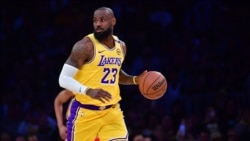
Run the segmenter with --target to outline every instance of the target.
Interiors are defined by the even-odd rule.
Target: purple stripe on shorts
[[[70,111],[70,115],[67,122],[67,141],[74,141],[74,127],[75,129],[74,123],[77,117],[78,113],[78,112],[80,108],[78,104],[75,100],[73,100]]]

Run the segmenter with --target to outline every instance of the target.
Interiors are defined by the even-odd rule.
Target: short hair
[[[110,15],[113,17],[115,17],[114,13],[112,9],[108,7],[100,7],[98,8],[94,11],[100,10],[104,10]]]

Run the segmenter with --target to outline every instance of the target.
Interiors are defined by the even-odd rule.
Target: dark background
[[[248,6],[247,2],[232,0],[111,0],[104,1],[100,0],[83,1],[71,0],[57,0],[13,1],[1,0],[0,63],[1,71],[0,130],[1,136],[0,141],[4,141],[2,136],[9,136],[14,140],[18,136],[36,135],[40,141],[59,140],[53,106],[53,101],[56,95],[62,90],[58,84],[58,77],[64,62],[68,56],[74,43],[92,31],[92,15],[94,10],[101,6],[108,6],[114,10],[117,20],[115,32],[127,45],[128,51],[123,67],[127,73],[136,75],[145,70],[156,70],[162,72],[168,80],[168,91],[161,99],[154,101],[147,100],[141,96],[136,86],[121,86],[121,94],[123,99],[121,103],[130,134],[141,133],[145,135],[155,135],[159,141],[171,141],[178,140],[176,137],[181,119],[185,119],[188,124],[193,126],[187,128],[186,134],[190,135],[184,140],[190,140],[191,136],[194,140],[199,139],[201,131],[208,129],[211,139],[215,141],[216,135],[223,141],[229,140],[231,131],[237,136],[238,140],[249,141],[250,125],[250,72],[249,21]],[[207,121],[212,108],[215,112],[212,116],[212,121]],[[218,125],[217,129],[210,130],[208,124]]]

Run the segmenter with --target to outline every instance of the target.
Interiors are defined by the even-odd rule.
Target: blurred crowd
[[[111,0],[104,1],[96,0],[87,1],[73,0],[39,0],[27,2],[23,1],[12,1],[2,0],[1,4],[0,43],[1,91],[0,98],[0,141],[60,141],[56,123],[53,106],[54,99],[61,89],[58,84],[58,78],[60,70],[74,43],[88,33],[92,32],[92,15],[94,10],[101,6],[108,6],[114,10],[117,21],[115,32],[126,43],[128,50],[123,69],[130,74],[138,74],[144,70],[157,70],[164,74],[168,82],[168,89],[166,93],[161,99],[154,101],[147,100],[140,94],[137,86],[121,86],[121,94],[123,99],[121,103],[130,135],[130,141],[250,141],[250,75],[249,18],[247,5],[244,1],[238,2],[231,0]]]

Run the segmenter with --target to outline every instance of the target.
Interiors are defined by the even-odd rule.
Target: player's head
[[[95,38],[96,38],[100,41],[104,39],[113,34],[113,28],[116,23],[116,20],[113,12],[112,9],[111,9],[107,7],[100,7],[94,11],[93,20],[94,34]]]

